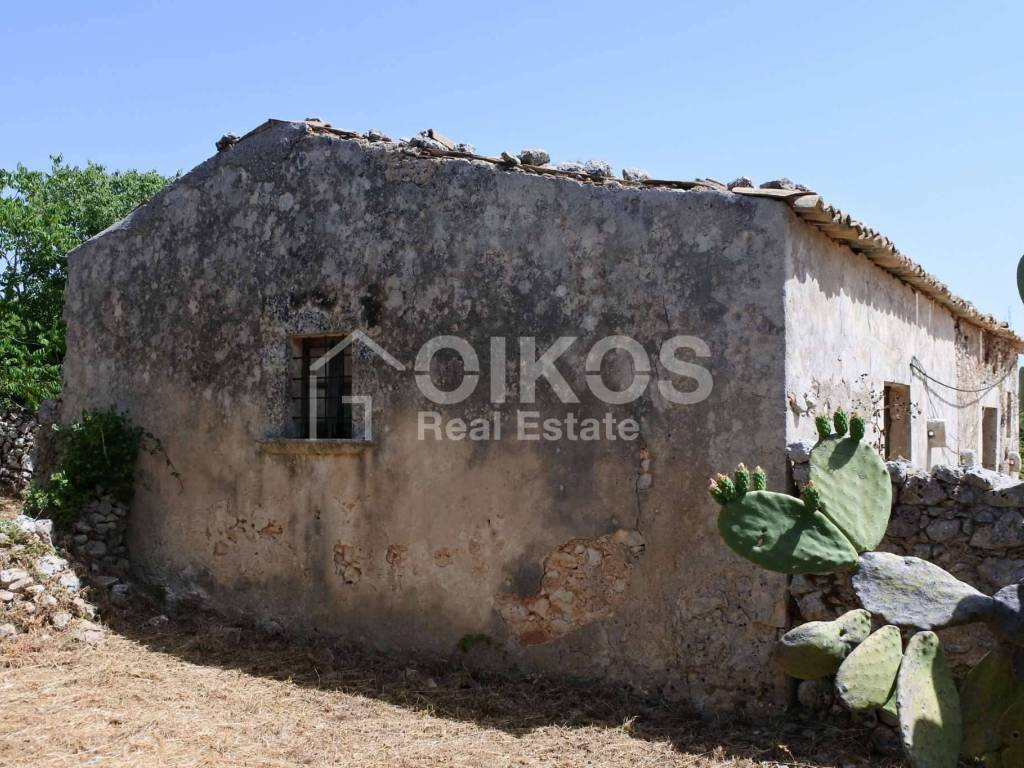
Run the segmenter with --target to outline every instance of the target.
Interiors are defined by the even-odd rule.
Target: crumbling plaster
[[[382,648],[448,653],[464,635],[488,634],[501,649],[502,662],[541,672],[615,679],[713,709],[769,707],[784,704],[784,684],[768,660],[776,629],[785,625],[785,581],[729,555],[720,541],[705,483],[710,472],[743,461],[766,466],[779,489],[784,482],[784,333],[783,272],[790,212],[776,202],[709,191],[617,189],[512,172],[476,161],[416,158],[398,147],[315,134],[305,124],[279,124],[214,157],[69,257],[64,419],[88,407],[117,406],[160,439],[182,477],[179,484],[155,457],[146,457],[129,533],[133,562],[175,594],[196,592],[221,610],[272,620],[289,629],[337,634]],[[374,445],[346,454],[284,454],[261,449],[261,439],[287,435],[289,336],[361,328],[406,364],[429,337],[448,332],[466,337],[486,362],[489,337],[509,339],[509,399],[499,409],[511,419],[519,397],[514,338],[535,335],[541,350],[562,334],[581,337],[559,365],[581,398],[578,414],[600,416],[606,408],[585,393],[584,355],[594,341],[610,333],[629,334],[655,355],[664,338],[693,334],[708,343],[715,388],[708,401],[687,407],[666,403],[653,386],[637,402],[610,410],[641,423],[638,442],[417,441],[416,411],[432,408],[410,379],[362,351],[357,358],[355,392],[374,397]],[[612,541],[617,535],[635,543],[609,551],[611,600],[583,576],[572,577],[593,608],[574,613],[543,641],[506,606],[523,605],[553,586],[544,565],[571,543]],[[474,395],[444,415],[470,417],[489,413],[486,374]],[[535,410],[560,417],[567,409],[541,384]],[[458,365],[441,359],[433,371],[438,383],[457,379]],[[607,371],[610,384],[627,375],[620,360]]]
[[[958,318],[923,294],[816,230],[802,225],[794,219],[787,238],[786,322],[786,388],[797,406],[789,408],[788,441],[815,437],[814,413],[827,413],[838,407],[858,410],[869,419],[868,439],[877,440],[881,423],[882,389],[887,382],[909,385],[913,410],[912,455],[904,457],[921,467],[959,464],[961,451],[975,451],[980,460],[981,406],[998,406],[1002,416],[1006,403],[1015,401],[1017,356],[1009,343]],[[943,420],[946,424],[946,447],[928,447],[928,420]],[[914,356],[932,378],[958,388],[992,387],[983,393],[963,394],[931,381],[911,369]],[[1017,444],[1017,419],[1002,420],[1001,437],[1009,447]],[[1004,449],[1001,469],[1006,470]]]

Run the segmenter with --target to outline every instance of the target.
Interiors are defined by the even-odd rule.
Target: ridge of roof
[[[979,310],[970,302],[956,295],[943,283],[901,252],[888,238],[822,199],[818,194],[805,188],[781,189],[729,186],[713,179],[677,180],[651,179],[623,179],[513,161],[506,152],[500,157],[492,157],[445,146],[435,142],[428,146],[376,139],[372,142],[393,144],[412,156],[442,159],[446,158],[467,159],[488,163],[519,172],[563,177],[598,186],[712,191],[777,200],[787,205],[801,221],[821,231],[834,242],[843,245],[949,310],[953,315],[1008,341],[1024,353],[1024,340],[1013,331],[1007,323]],[[227,147],[276,126],[305,124],[311,132],[367,142],[371,141],[364,133],[336,128],[321,120],[289,121],[270,119],[240,138],[233,137]]]

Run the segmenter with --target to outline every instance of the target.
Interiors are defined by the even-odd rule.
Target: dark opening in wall
[[[998,408],[983,408],[982,415],[982,435],[981,458],[983,467],[987,469],[996,470],[998,466],[998,433],[999,417]]]
[[[884,387],[884,413],[883,418],[885,458],[891,460],[902,458],[912,461],[912,423],[910,401],[910,385],[894,383],[886,383]]]
[[[292,360],[290,383],[290,394],[292,405],[292,423],[289,428],[289,436],[307,439],[314,436],[318,439],[353,439],[352,405],[342,400],[352,395],[353,350],[351,345],[337,351],[334,347],[346,337],[339,335],[296,337],[291,340]],[[316,371],[310,369],[319,361],[325,361]]]

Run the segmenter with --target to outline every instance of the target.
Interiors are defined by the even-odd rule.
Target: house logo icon
[[[309,440],[317,440],[317,394],[320,376],[325,375],[328,364],[336,357],[357,341],[370,350],[390,366],[399,371],[405,371],[407,367],[361,330],[356,330],[345,337],[309,365]],[[361,406],[363,411],[363,440],[372,441],[372,398],[367,395],[342,395],[341,400],[342,404]]]

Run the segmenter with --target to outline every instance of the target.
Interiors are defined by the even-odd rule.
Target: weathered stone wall
[[[286,630],[338,634],[375,647],[449,653],[465,635],[488,634],[501,664],[557,674],[618,680],[715,710],[785,704],[785,684],[769,661],[776,631],[786,623],[785,580],[729,555],[719,538],[705,478],[742,460],[765,466],[779,485],[785,479],[783,393],[783,250],[789,210],[773,201],[716,192],[618,188],[526,174],[475,161],[418,157],[399,145],[321,135],[304,124],[287,124],[253,135],[192,171],[126,220],[69,255],[64,418],[73,419],[83,408],[116,406],[160,439],[181,477],[172,477],[159,458],[145,456],[127,537],[133,565],[176,595],[193,593],[220,610],[275,622]],[[410,371],[398,372],[362,349],[355,362],[355,393],[373,396],[374,443],[340,452],[310,451],[290,435],[290,336],[361,329],[407,365],[427,339],[446,332],[465,337],[480,354],[483,372],[475,394],[456,406],[439,407],[419,394]],[[715,388],[709,400],[689,407],[667,403],[653,385],[633,404],[608,407],[586,394],[585,357],[593,342],[612,333],[630,335],[655,356],[663,339],[685,333],[706,341]],[[488,416],[488,341],[496,335],[508,340],[508,401],[497,406],[508,434],[518,407],[548,416],[629,416],[638,419],[642,437],[636,442],[420,441],[416,434],[418,410],[441,410],[446,418]],[[581,401],[567,409],[542,382],[535,403],[521,404],[516,338],[535,335],[539,351],[564,334],[580,338],[558,365]],[[438,358],[433,377],[447,388],[462,377],[457,361]],[[628,362],[612,357],[606,374],[610,387],[629,377]]]
[[[1015,471],[1018,430],[1017,391],[1017,352],[1009,342],[955,317],[951,312],[866,259],[854,255],[821,232],[808,227],[790,227],[787,245],[786,315],[786,386],[789,399],[788,442],[815,438],[814,415],[840,407],[859,412],[868,422],[868,439],[878,443],[884,422],[884,387],[892,382],[910,387],[911,441],[909,453],[902,456],[920,467],[959,464],[962,452],[973,451],[981,463],[982,408],[998,408],[1000,422],[995,470]],[[928,420],[943,420],[947,428],[944,446],[929,445]],[[931,379],[910,365],[915,359]]]
[[[0,492],[17,494],[32,480],[35,471],[34,450],[34,441],[39,425],[34,415],[29,411],[19,408],[11,408],[0,412]]]
[[[1017,374],[1018,350],[1006,341],[968,323],[957,323],[956,347],[957,385],[959,392],[947,392],[947,398],[957,404],[958,416],[957,425],[958,435],[957,446],[959,453],[973,452],[979,465],[983,464],[983,412],[987,407],[998,411],[998,427],[996,433],[995,461],[991,469],[1014,474],[1020,471],[1019,442],[1019,378]],[[936,391],[941,388],[929,383]]]
[[[786,684],[770,660],[776,634],[788,623],[786,581],[730,554],[720,540],[705,478],[740,461],[765,466],[775,489],[786,485],[787,392],[835,366],[829,343],[851,351],[850,375],[860,375],[864,340],[905,346],[909,337],[930,366],[954,359],[954,325],[949,315],[879,269],[810,230],[779,202],[703,189],[627,188],[531,174],[470,159],[430,158],[391,142],[326,134],[307,124],[276,124],[233,145],[164,190],[145,206],[69,256],[64,419],[73,419],[85,408],[117,407],[161,440],[180,476],[172,476],[158,457],[145,457],[128,533],[132,564],[175,596],[194,594],[216,609],[269,621],[291,631],[335,633],[376,647],[447,653],[467,634],[491,636],[499,663],[542,672],[617,680],[714,710],[786,704]],[[408,365],[426,340],[444,333],[464,337],[481,356],[481,382],[459,405],[439,407],[418,392],[409,369],[398,372],[362,348],[354,362],[354,392],[373,397],[373,443],[330,450],[292,441],[292,338],[359,329]],[[685,407],[667,402],[653,383],[635,403],[608,407],[587,394],[585,355],[594,342],[613,333],[634,337],[657,362],[659,345],[676,334],[696,335],[708,345],[715,390],[707,400]],[[508,438],[520,406],[545,417],[634,417],[640,425],[639,441],[522,441]],[[534,336],[541,351],[562,335],[579,337],[558,365],[581,402],[566,406],[542,383],[535,402],[522,402],[517,338]],[[422,441],[416,434],[420,410],[443,411],[443,417],[503,419],[506,439]],[[438,385],[451,389],[464,372],[454,358],[437,358],[431,372]],[[621,355],[603,370],[612,390],[635,372]],[[493,337],[505,338],[510,353],[504,369],[492,370],[487,355]],[[508,380],[508,398],[495,406],[488,395],[491,374]],[[910,363],[902,352],[869,369],[875,377]],[[809,318],[821,327],[791,344],[785,335]],[[847,268],[864,288],[848,301]]]
[[[971,468],[938,466],[928,473],[905,462],[887,463],[893,481],[894,505],[890,526],[879,550],[926,559],[989,595],[1024,577],[1024,482],[976,466]],[[831,618],[858,605],[846,575],[817,577],[793,577],[790,588],[796,605],[794,623]],[[990,632],[982,625],[943,630],[940,634],[957,673],[963,675],[991,646]],[[806,480],[806,445],[790,447],[790,456],[799,459],[792,468],[798,485]]]

